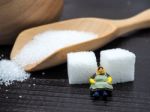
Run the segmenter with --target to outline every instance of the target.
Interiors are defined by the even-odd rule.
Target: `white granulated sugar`
[[[5,60],[1,60],[0,63],[0,84],[5,84],[6,86],[11,84],[15,81],[21,81],[21,82],[26,79],[30,77],[30,74],[27,73],[19,66],[13,61]]]
[[[8,92],[7,88],[5,91]]]
[[[19,97],[20,98],[22,98],[21,94]]]
[[[8,99],[8,96],[4,97],[7,99]]]
[[[95,54],[92,52],[75,52],[73,53],[68,53],[67,56],[67,60],[68,72],[69,84],[79,84],[88,83],[89,77],[93,75],[95,72],[97,68],[97,64]]]
[[[118,48],[114,49],[113,49],[101,51],[100,56],[100,62],[101,66],[103,66],[106,70],[108,73],[109,74],[112,76],[113,80],[113,84],[118,83],[126,82],[131,81],[135,80],[134,79],[135,63],[135,59],[136,57],[134,53],[130,52],[127,50],[122,49]]]
[[[45,72],[42,72],[42,75],[45,75]]]
[[[52,31],[47,31],[37,35],[33,38],[33,40],[28,43],[23,47],[21,51],[14,59],[16,62],[22,66],[26,66],[26,65],[35,63],[45,58],[61,48],[72,45],[82,42],[90,40],[97,37],[97,35],[89,32],[76,31],[72,30],[50,30]]]

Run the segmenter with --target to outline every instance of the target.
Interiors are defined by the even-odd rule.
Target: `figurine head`
[[[98,75],[104,75],[106,73],[104,68],[102,67],[98,67],[96,73]]]

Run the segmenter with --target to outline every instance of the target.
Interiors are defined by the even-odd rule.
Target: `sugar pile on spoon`
[[[92,34],[94,33],[80,31],[64,30],[56,30],[52,31],[48,31],[41,33],[37,35],[34,36],[32,40],[25,45],[20,52],[14,59],[19,65],[23,67],[29,64],[32,64],[44,59],[55,52],[56,51],[64,47],[68,47],[67,46],[76,44],[82,42],[90,40],[96,37],[98,35]]]
[[[62,48],[72,45],[78,44],[78,43],[87,41],[97,37],[97,35],[93,33],[80,31],[68,30],[50,30],[52,31],[48,31],[35,35],[32,40],[25,45],[13,60],[7,61],[9,60],[4,60],[0,61],[0,84],[5,83],[3,84],[7,85],[11,84],[14,80],[18,81],[22,81],[30,77],[31,76],[22,69],[22,68],[29,64],[37,63],[38,62],[44,59],[55,52],[56,51]]]

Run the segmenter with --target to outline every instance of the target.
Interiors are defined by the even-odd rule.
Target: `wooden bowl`
[[[40,25],[45,24],[56,21],[59,17],[61,13],[63,6],[63,0],[0,0],[0,45],[13,44],[18,34],[23,30],[28,28],[33,27]]]

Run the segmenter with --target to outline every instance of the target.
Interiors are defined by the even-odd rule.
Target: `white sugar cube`
[[[97,66],[96,58],[94,53],[92,52],[73,52],[75,53],[70,53],[67,55],[67,59],[68,71],[69,84],[79,84],[88,83],[89,77],[93,75],[96,72]]]
[[[105,68],[107,72],[107,73],[111,75],[113,79],[113,84],[118,83],[126,82],[131,81],[135,80],[134,79],[135,65],[135,59],[136,57],[134,53],[130,52],[127,50],[122,49],[118,48],[114,49],[113,49],[101,51],[100,56],[100,62],[101,66]]]

